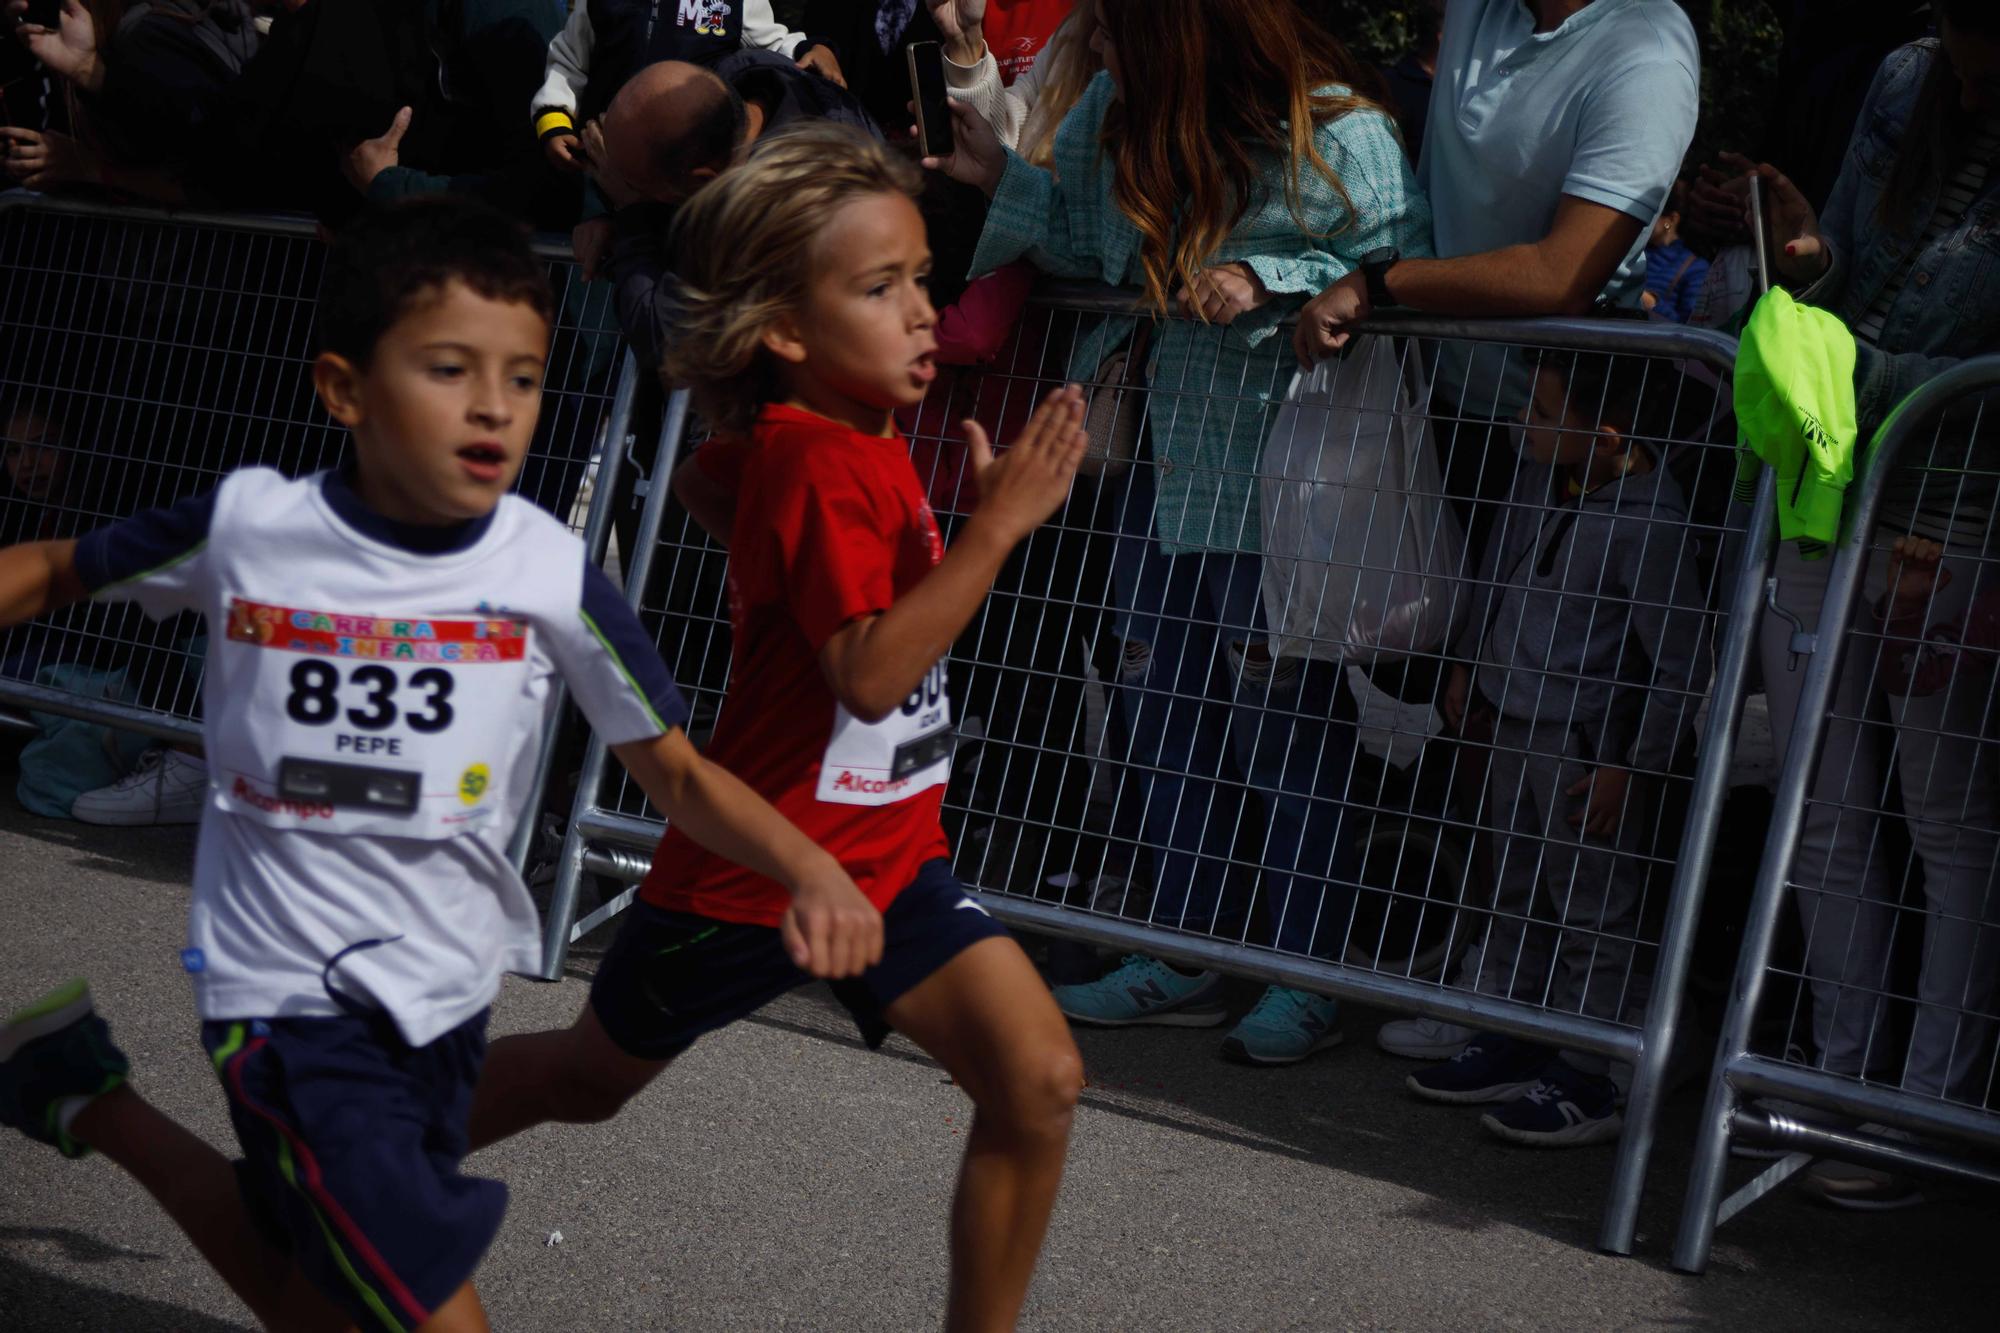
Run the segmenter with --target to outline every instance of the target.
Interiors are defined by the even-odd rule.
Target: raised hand
[[[985,430],[973,419],[962,423],[980,499],[972,519],[991,524],[1009,544],[1019,542],[1055,512],[1065,501],[1089,441],[1084,429],[1085,401],[1080,387],[1072,385],[1048,394],[1020,435],[1003,456],[996,458]]]
[[[63,0],[57,28],[22,22],[15,29],[17,37],[34,57],[54,72],[87,91],[97,92],[103,85],[103,68],[99,55],[94,21],[79,0]],[[17,19],[27,11],[27,0],[9,0],[5,12]]]
[[[343,173],[358,192],[366,194],[380,171],[399,165],[401,140],[409,128],[413,114],[412,108],[406,106],[400,109],[383,135],[360,142],[342,158]]]
[[[925,0],[942,38],[947,57],[961,66],[969,66],[978,62],[985,50],[982,26],[988,0]]]
[[[1801,286],[1819,279],[1831,264],[1831,255],[1825,244],[1814,208],[1794,183],[1775,167],[1767,163],[1757,163],[1739,154],[1724,152],[1719,159],[1735,175],[1725,188],[1741,201],[1747,227],[1749,223],[1749,179],[1759,176],[1765,183],[1767,223],[1774,264],[1788,283]]]

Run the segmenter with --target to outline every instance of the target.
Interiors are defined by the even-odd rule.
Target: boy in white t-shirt
[[[80,980],[0,1024],[0,1120],[77,1157],[96,1149],[135,1175],[265,1324],[284,1328],[485,1329],[471,1274],[502,1220],[505,1186],[459,1173],[488,1012],[502,974],[537,960],[536,911],[505,850],[530,795],[534,757],[558,678],[677,829],[790,888],[785,941],[801,967],[828,978],[852,977],[880,957],[881,917],[835,860],[688,743],[682,697],[628,605],[565,527],[509,492],[537,419],[554,300],[520,229],[479,204],[436,196],[363,218],[332,249],[320,308],[319,398],[355,440],[348,467],[295,481],[265,469],[235,472],[212,493],[69,539],[0,550],[0,626],[91,596],[133,600],[155,615],[199,609],[212,625],[203,727],[212,776],[197,855],[187,948],[181,954],[245,1157],[234,1165],[143,1100]]]

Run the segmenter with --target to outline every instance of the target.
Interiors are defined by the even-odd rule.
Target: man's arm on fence
[[[28,543],[0,549],[0,627],[11,626],[81,600],[89,594],[75,564],[76,542],[72,539]]]

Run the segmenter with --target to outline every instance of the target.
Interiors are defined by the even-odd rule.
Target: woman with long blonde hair
[[[1374,78],[1337,40],[1302,21],[1292,0],[1100,0],[1091,46],[1105,66],[1054,134],[1052,171],[1006,148],[976,112],[956,106],[957,153],[928,163],[984,190],[993,202],[972,271],[977,273],[1024,256],[1051,273],[1143,288],[1142,308],[1160,322],[1150,338],[1147,418],[1137,457],[1111,498],[1121,529],[1113,587],[1127,642],[1118,693],[1130,740],[1126,790],[1140,811],[1152,861],[1152,920],[1202,934],[1247,938],[1254,907],[1230,861],[1237,846],[1256,846],[1266,940],[1291,953],[1337,957],[1348,933],[1354,897],[1342,812],[1356,742],[1355,707],[1337,663],[1272,658],[1261,601],[1258,469],[1274,406],[1290,386],[1291,353],[1277,326],[1307,299],[1375,254],[1430,254],[1430,217],[1391,119],[1368,94]],[[1219,979],[1136,956],[1099,983],[1058,988],[1058,1002],[1073,1020],[1099,1024],[1219,1025]],[[1334,1001],[1274,986],[1224,1040],[1224,1054],[1254,1063],[1290,1063],[1340,1040]],[[1071,374],[1085,379],[1136,327],[1129,317],[1080,342]],[[1239,843],[1238,824],[1261,814],[1261,837]]]

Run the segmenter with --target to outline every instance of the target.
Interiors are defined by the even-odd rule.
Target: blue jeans
[[[1342,827],[1358,736],[1356,706],[1339,664],[1272,658],[1248,651],[1268,644],[1260,590],[1261,561],[1255,554],[1217,551],[1168,556],[1153,535],[1154,493],[1150,463],[1141,458],[1112,495],[1118,528],[1113,587],[1126,651],[1116,690],[1130,739],[1120,801],[1137,803],[1153,862],[1154,922],[1205,934],[1246,938],[1250,903],[1226,890],[1240,820],[1261,815],[1262,841],[1245,853],[1262,865],[1263,941],[1298,955],[1330,956],[1343,949],[1354,904],[1353,818]]]

